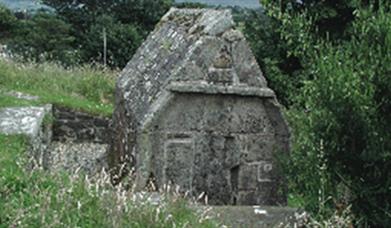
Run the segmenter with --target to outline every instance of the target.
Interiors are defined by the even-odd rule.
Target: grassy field
[[[111,116],[113,108],[113,98],[115,83],[115,78],[117,72],[98,70],[87,66],[73,69],[66,70],[59,66],[52,64],[17,64],[0,60],[0,107],[11,106],[16,106],[32,104],[42,104],[49,103],[64,106],[83,111],[104,116]],[[39,101],[30,102],[17,99],[3,95],[8,91],[17,91],[22,92],[40,97]]]

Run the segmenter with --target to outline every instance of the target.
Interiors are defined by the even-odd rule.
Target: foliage
[[[24,60],[38,62],[53,61],[66,66],[72,66],[87,63],[103,63],[104,43],[103,30],[107,35],[107,65],[113,68],[123,68],[133,55],[143,40],[150,32],[161,17],[173,4],[173,0],[127,0],[123,1],[109,0],[100,1],[90,0],[43,0],[44,3],[51,7],[56,12],[46,11],[24,15],[18,20],[6,7],[0,7],[0,40],[7,38],[6,43],[12,54]]]
[[[16,17],[14,16],[10,10],[5,7],[1,5],[0,6],[0,40],[7,38],[15,25],[16,21]]]
[[[300,0],[302,1],[290,0],[275,1],[269,0],[260,0],[262,4],[277,11],[283,13],[279,15],[287,13],[291,15],[297,15],[305,13],[312,18],[315,29],[311,31],[322,37],[327,36],[337,39],[343,37],[354,19],[353,11],[360,5],[368,5],[368,0],[342,0],[338,1],[332,0]]]
[[[305,75],[301,73],[304,67],[304,58],[300,55],[306,55],[307,49],[315,45],[314,40],[321,39],[327,39],[333,42],[338,42],[341,40],[349,39],[350,35],[351,25],[354,19],[354,10],[361,5],[369,5],[368,1],[347,0],[339,1],[330,0],[322,1],[305,0],[301,1],[291,0],[274,1],[270,0],[260,0],[261,4],[265,6],[266,12],[254,10],[242,20],[244,23],[244,32],[248,41],[249,41],[257,59],[261,66],[270,85],[275,91],[281,103],[286,106],[290,106],[295,102],[294,98],[303,84]]]
[[[268,13],[277,22],[280,44],[287,54],[283,59],[294,57],[300,60],[294,74],[301,75],[294,89],[287,92],[291,103],[288,115],[294,135],[293,150],[287,167],[291,188],[302,200],[306,209],[321,218],[329,218],[333,211],[342,211],[351,204],[351,209],[355,216],[355,224],[364,225],[389,227],[391,223],[391,186],[389,171],[391,164],[391,135],[387,127],[391,120],[389,113],[391,106],[391,85],[388,77],[391,71],[390,65],[391,51],[391,19],[390,4],[385,2],[372,4],[349,1],[342,1],[338,6],[331,4],[336,1],[304,1],[298,8],[294,5],[278,5],[270,1],[264,1],[268,7]],[[345,17],[344,13],[340,13],[338,7],[349,8],[349,20],[340,22],[343,26],[337,25],[335,18]],[[281,71],[287,80],[292,80],[292,74],[286,74],[280,65],[276,64],[278,71],[270,77],[281,77]],[[326,12],[313,10],[325,4],[336,12],[325,7]],[[325,20],[331,26],[323,27]]]
[[[103,71],[86,66],[66,69],[51,63],[41,64],[17,64],[0,60],[0,104],[17,105],[21,103],[1,94],[1,91],[8,91],[12,90],[40,96],[38,103],[50,103],[65,106],[84,111],[106,116],[111,116],[113,107],[115,76],[116,72],[107,71]]]
[[[69,24],[67,24],[56,16],[48,13],[38,13],[30,19],[20,20],[14,28],[13,36],[8,43],[10,49],[25,60],[38,62],[47,60],[48,61],[55,61],[60,62],[66,65],[73,65],[78,62],[77,51],[73,50],[72,45],[75,41],[75,39],[71,34],[71,28]]]
[[[103,30],[106,30],[107,44],[107,61],[109,66],[125,66],[137,49],[141,44],[143,38],[139,32],[138,28],[130,24],[124,24],[107,15],[102,15],[97,18],[97,23],[91,26],[85,35],[85,42],[89,45],[84,46],[82,52],[82,59],[96,62],[100,62],[102,58],[103,48],[102,44]]]
[[[172,0],[127,0],[123,1],[107,0],[103,1],[87,0],[60,0],[43,0],[44,3],[54,8],[59,16],[68,24],[72,26],[72,34],[76,39],[76,43],[74,43],[73,48],[79,51],[82,63],[98,62],[102,63],[103,59],[103,30],[105,29],[107,33],[107,42],[108,48],[107,57],[109,66],[122,68],[130,59],[140,45],[142,41],[154,27],[163,14],[167,11],[172,4]]]
[[[282,40],[279,21],[269,16],[262,10],[249,10],[241,14],[240,22],[243,24],[243,31],[250,44],[254,54],[265,76],[268,80],[269,85],[276,93],[280,102],[287,107],[293,103],[292,95],[294,97],[298,88],[300,87],[301,77],[296,71],[302,68],[297,57],[291,56],[288,55],[289,46]]]
[[[193,210],[189,204],[179,197],[174,195],[162,195],[162,202],[158,205],[153,205],[147,200],[147,196],[140,196],[136,197],[135,193],[125,191],[120,187],[113,187],[110,183],[108,176],[102,173],[99,179],[95,180],[79,175],[69,175],[64,173],[50,174],[42,170],[29,170],[25,168],[29,162],[25,153],[27,146],[27,139],[19,136],[8,136],[0,135],[0,227],[123,227],[217,227],[217,223],[206,218]]]
[[[175,6],[175,7],[180,8],[202,8],[200,9],[205,8],[211,7],[206,4],[195,2],[184,2],[180,3],[176,3]]]

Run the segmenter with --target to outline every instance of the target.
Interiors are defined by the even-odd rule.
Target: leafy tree
[[[249,42],[259,64],[268,81],[269,85],[276,93],[280,101],[283,105],[288,106],[292,104],[292,98],[295,94],[295,90],[300,87],[300,77],[296,72],[301,69],[301,65],[297,57],[293,56],[288,56],[288,45],[281,39],[280,24],[276,19],[269,16],[262,10],[248,10],[244,13],[241,13],[240,21],[242,24],[244,34]]]
[[[125,66],[127,62],[131,59],[132,55],[141,44],[143,38],[136,26],[129,24],[124,24],[107,15],[103,15],[97,18],[97,23],[91,26],[85,35],[86,39],[85,42],[90,45],[83,47],[82,58],[86,61],[102,62],[103,45],[102,43],[103,31],[105,28],[107,39],[107,56],[108,64],[112,66]]]
[[[300,60],[294,74],[300,75],[298,87],[288,92],[292,102],[288,115],[294,134],[294,144],[288,167],[292,190],[304,199],[306,209],[324,218],[334,210],[341,210],[351,205],[358,226],[388,227],[391,223],[391,182],[389,171],[391,164],[391,135],[387,127],[391,122],[389,111],[391,107],[391,86],[389,78],[391,54],[391,6],[389,2],[341,1],[303,1],[299,4],[295,1],[280,1],[278,5],[273,1],[263,1],[268,8],[268,12],[276,22],[280,41],[277,41],[287,53],[282,59],[294,57]],[[277,64],[278,70],[286,75],[286,80],[292,80],[292,74],[285,74],[282,67]],[[314,12],[323,5],[325,9]]]
[[[304,67],[302,55],[306,55],[306,49],[316,44],[311,41],[318,39],[326,39],[336,42],[349,38],[351,25],[355,17],[354,12],[360,5],[365,6],[369,4],[368,1],[346,0],[341,1],[329,0],[281,0],[277,1],[269,0],[259,0],[266,10],[264,13],[254,11],[244,20],[244,28],[245,34],[251,45],[257,59],[266,75],[270,85],[276,92],[280,100],[285,106],[289,106],[293,104],[293,99],[303,84],[304,76],[301,71]]]
[[[71,34],[71,26],[54,15],[45,13],[39,13],[28,19],[19,21],[14,30],[13,36],[8,43],[12,52],[18,55],[24,60],[41,61],[48,60],[61,62],[67,65],[74,64],[78,61],[77,52],[72,46],[76,39]]]
[[[110,9],[110,13],[122,23],[126,24],[131,23],[141,27],[146,31],[151,31],[160,19],[169,9],[173,4],[174,0],[132,0],[116,1],[114,0],[114,3]]]
[[[113,67],[123,67],[130,58],[141,43],[141,40],[147,36],[161,17],[169,8],[173,2],[172,0],[122,0],[124,1],[110,0],[99,1],[93,0],[43,0],[44,3],[55,9],[58,14],[68,23],[72,25],[73,31],[73,35],[78,41],[78,48],[81,52],[82,62],[97,61],[101,59],[103,47],[102,31],[105,27],[108,35],[109,53],[110,60],[109,65]]]
[[[354,19],[354,10],[360,5],[368,5],[368,0],[299,0],[301,1],[293,0],[282,0],[278,1],[266,0],[260,0],[262,4],[269,8],[273,8],[277,11],[283,13],[288,13],[292,15],[296,15],[306,13],[306,15],[310,17],[316,29],[312,31],[324,36],[328,35],[335,38],[341,38],[349,27]]]
[[[17,21],[16,17],[15,17],[9,9],[1,5],[0,6],[0,40],[7,38],[10,34],[14,26],[16,25]]]
[[[206,4],[193,2],[183,2],[181,3],[177,3],[176,2],[175,7],[182,8],[206,8],[211,7]]]

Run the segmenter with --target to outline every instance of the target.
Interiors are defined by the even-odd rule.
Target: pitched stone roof
[[[179,92],[222,94],[238,94],[246,96],[274,97],[274,92],[267,88],[267,83],[244,37],[240,31],[234,29],[234,24],[230,10],[196,9],[182,9],[172,8],[162,19],[133,57],[121,74],[117,84],[119,96],[127,100],[126,107],[136,119],[137,124],[141,124],[147,113],[153,109],[153,105],[166,91]]]

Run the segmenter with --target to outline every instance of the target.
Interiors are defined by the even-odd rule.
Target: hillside
[[[0,60],[0,107],[15,106],[34,104],[41,104],[50,103],[104,116],[111,116],[113,105],[113,96],[116,73],[111,71],[101,71],[87,67],[82,67],[66,70],[59,66],[52,64],[18,64]],[[40,97],[39,101],[33,101],[18,100],[6,95],[11,91],[17,91],[26,93]]]
[[[195,2],[218,6],[218,5],[225,6],[236,6],[248,8],[259,8],[260,6],[259,1],[257,0],[176,0],[177,3],[190,2]],[[11,9],[16,11],[25,10],[35,10],[46,6],[44,5],[39,3],[39,1],[35,0],[0,0],[0,4],[3,4]]]

